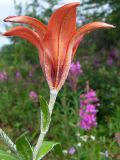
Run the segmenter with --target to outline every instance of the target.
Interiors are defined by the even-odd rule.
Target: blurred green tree
[[[103,46],[108,48],[112,45],[114,45],[118,44],[120,40],[119,39],[120,31],[118,26],[120,26],[120,1],[118,0],[83,0],[81,4],[82,9],[79,12],[80,16],[81,15],[83,22],[84,23],[89,22],[94,20],[95,21],[100,21],[102,20],[112,24],[116,26],[116,30],[110,30],[102,32],[102,35],[99,34],[100,35],[99,40],[97,36],[97,39],[95,39],[100,42],[98,43],[101,44],[101,38],[105,40],[103,42],[102,44]],[[105,36],[104,34],[105,32]],[[98,36],[98,34],[97,35]]]

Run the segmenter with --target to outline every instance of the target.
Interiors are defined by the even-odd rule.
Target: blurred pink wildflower
[[[34,102],[38,102],[38,96],[36,92],[34,91],[30,91],[29,94],[30,99]]]
[[[31,68],[28,75],[31,79],[32,78],[34,74],[35,68],[36,67],[37,69],[37,64],[35,67]]]
[[[107,60],[107,64],[110,65],[112,65],[114,62],[112,58],[110,56]]]
[[[8,78],[8,76],[6,72],[5,71],[1,71],[0,74],[0,82],[6,81]]]
[[[107,64],[109,65],[113,65],[118,59],[119,57],[119,53],[117,49],[113,48],[109,54],[109,56],[107,60]]]
[[[15,74],[15,78],[18,82],[19,79],[20,81],[22,77],[20,72],[18,70]]]
[[[72,62],[74,63],[71,63],[70,70],[71,71],[69,71],[72,76],[73,74],[75,79],[76,78],[82,73],[83,73],[83,70],[81,69],[81,65],[79,61],[75,62],[77,63]]]
[[[68,151],[69,154],[71,155],[75,154],[76,151],[74,147],[71,147]]]
[[[29,71],[29,77],[32,78],[33,76],[33,71]]]
[[[79,77],[83,72],[82,68],[81,70],[81,65],[79,61],[75,62],[77,63],[71,63],[71,64],[68,77],[69,84],[73,91],[76,91],[77,87],[77,85]]]
[[[81,119],[80,122],[80,127],[86,130],[89,130],[97,126],[96,115],[98,111],[97,108],[98,105],[99,107],[99,102],[98,104],[99,99],[97,97],[96,93],[93,89],[89,89],[86,93],[81,95],[80,98],[80,110],[79,114]]]

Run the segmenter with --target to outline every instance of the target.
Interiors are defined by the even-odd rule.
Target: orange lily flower
[[[54,89],[58,91],[60,90],[66,79],[69,71],[70,65],[79,44],[85,35],[97,29],[106,28],[114,28],[114,26],[103,22],[94,22],[87,24],[83,26],[78,29],[76,29],[76,7],[80,4],[77,2],[73,3],[70,3],[65,5],[61,7],[57,10],[53,14],[50,19],[47,26],[45,25],[41,22],[34,18],[27,16],[14,16],[8,17],[3,21],[8,22],[22,23],[30,25],[33,29],[33,30],[23,26],[17,26],[9,30],[2,35],[9,36],[17,36],[25,39],[29,41],[36,47],[37,47],[39,53],[40,61],[41,66],[47,80],[50,89]]]

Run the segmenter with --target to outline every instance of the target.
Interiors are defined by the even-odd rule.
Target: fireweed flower
[[[5,71],[1,71],[0,74],[0,82],[3,82],[7,80],[8,78],[8,76],[6,72]]]
[[[113,65],[114,62],[112,58],[110,56],[107,60],[107,64],[109,65]]]
[[[35,68],[38,68],[34,66],[29,70],[28,77],[32,78],[34,75]]]
[[[117,50],[116,49],[112,49],[107,60],[107,64],[109,65],[113,65],[117,60],[119,58],[119,54]]]
[[[83,70],[81,69],[81,65],[79,61],[75,62],[77,63],[72,62],[74,63],[71,63],[70,70],[69,69],[69,74],[74,75],[75,79],[76,78],[82,73],[83,73]]]
[[[29,94],[30,99],[34,102],[38,102],[38,96],[36,92],[34,91],[30,91]]]
[[[34,73],[32,69],[30,72],[29,70],[29,77],[32,78]]]
[[[96,93],[93,89],[89,89],[89,91],[87,91],[87,93],[81,95],[80,98],[81,99],[80,102],[80,110],[79,114],[81,119],[80,122],[80,127],[86,130],[89,130],[97,126],[96,115],[98,111],[97,108],[98,105],[99,107],[99,99],[97,97]]]
[[[15,79],[18,81],[22,79],[21,73],[18,71],[15,73]]]
[[[77,2],[73,3],[70,3],[63,6],[56,10],[51,17],[48,23],[48,25],[46,25],[34,18],[27,16],[12,16],[8,17],[3,21],[7,22],[11,22],[28,24],[29,26],[33,28],[33,30],[23,26],[17,26],[9,30],[2,35],[7,36],[17,36],[25,39],[31,42],[38,50],[40,59],[40,63],[43,71],[48,83],[50,90],[56,90],[57,92],[60,90],[66,79],[68,74],[71,62],[75,55],[75,53],[79,44],[85,35],[97,29],[106,28],[114,28],[114,26],[103,22],[95,22],[87,24],[83,26],[78,29],[76,29],[76,7],[80,4]]]
[[[76,91],[77,87],[77,85],[79,77],[83,72],[82,67],[81,69],[81,65],[79,61],[75,62],[77,63],[72,62],[70,66],[70,68],[68,76],[68,80],[69,84],[73,91]]]

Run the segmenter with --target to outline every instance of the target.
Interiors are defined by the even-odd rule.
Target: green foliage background
[[[55,157],[54,152],[50,153],[45,159],[52,159],[54,158],[60,160],[64,159],[77,160],[79,159],[84,160],[104,160],[105,158],[99,153],[102,152],[108,151],[110,160],[119,159],[119,155],[120,151],[119,146],[115,139],[115,134],[120,132],[120,80],[120,44],[119,40],[120,31],[118,26],[120,22],[119,5],[120,2],[116,0],[93,0],[95,1],[86,0],[81,3],[81,7],[78,10],[78,19],[82,21],[83,24],[95,20],[104,20],[117,26],[117,30],[99,31],[95,32],[85,38],[78,49],[75,59],[81,62],[84,73],[79,77],[78,88],[76,92],[73,92],[67,81],[58,96],[53,115],[51,127],[46,139],[62,142],[63,150],[68,150],[69,148],[74,146],[77,152],[73,155],[67,154],[63,154],[63,157]],[[26,132],[28,139],[29,137],[30,142],[35,144],[39,133],[39,103],[33,103],[29,97],[29,91],[34,90],[37,94],[42,95],[45,99],[49,100],[49,90],[39,64],[38,54],[36,49],[26,41],[20,38],[12,37],[11,40],[11,44],[3,46],[0,52],[0,71],[6,71],[9,75],[7,81],[0,83],[0,127],[4,129],[14,140],[22,133]],[[96,90],[100,101],[100,106],[98,116],[98,127],[90,132],[86,132],[79,128],[79,97],[85,88],[85,84],[88,79],[92,88]],[[47,9],[42,6],[37,0],[34,0],[26,5],[25,15],[33,16],[46,23],[53,11],[53,6],[57,5],[59,1],[53,0],[47,0],[44,2],[49,4]],[[117,58],[113,60],[113,64],[109,65],[107,61],[113,48],[119,53]],[[89,139],[87,142],[82,142],[78,133],[82,136],[85,135],[93,135],[97,138],[94,142]],[[21,4],[15,3],[16,12],[19,16],[23,12]],[[15,75],[16,71],[20,71],[22,78],[19,82],[15,80]],[[104,4],[108,4],[108,10],[104,10],[100,9],[101,13],[97,13],[99,7],[101,8]],[[35,70],[32,78],[28,77],[30,70]],[[0,147],[7,149],[1,142]],[[82,147],[78,147],[77,143],[82,143]],[[13,27],[8,25],[7,29]],[[90,15],[89,10],[93,10]]]

